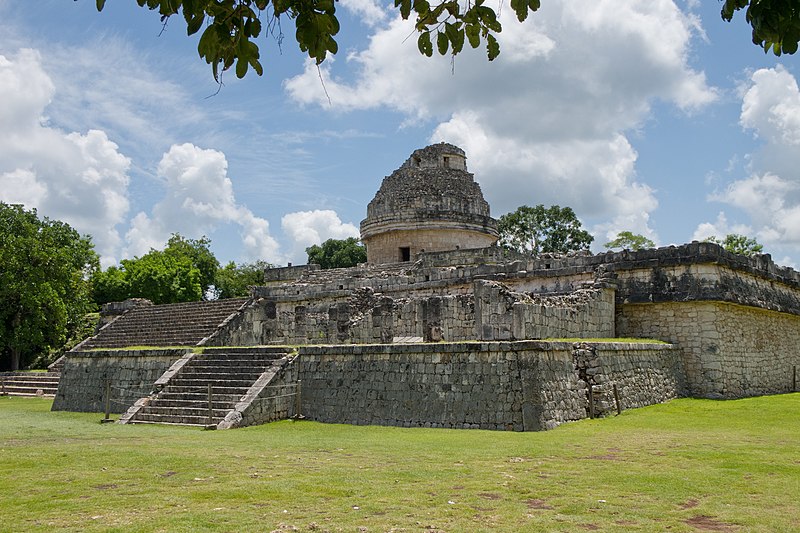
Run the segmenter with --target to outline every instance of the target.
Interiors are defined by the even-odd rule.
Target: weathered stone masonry
[[[680,366],[679,352],[674,346],[624,343],[578,344],[555,342],[507,342],[399,345],[325,346],[300,348],[297,361],[303,392],[303,414],[312,419],[327,422],[388,425],[411,427],[474,428],[525,431],[550,429],[566,421],[588,417],[588,386],[594,386],[597,398],[595,412],[599,417],[608,414],[615,408],[610,391],[617,384],[623,408],[643,406],[678,397],[684,386],[676,369]]]

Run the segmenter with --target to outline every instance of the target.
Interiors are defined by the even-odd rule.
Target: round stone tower
[[[490,217],[488,204],[485,200],[479,186],[467,170],[465,152],[452,144],[440,143],[414,151],[401,167],[385,178],[379,190],[367,208],[367,216],[360,224],[361,238],[366,247],[369,264],[410,261],[417,253],[488,247],[498,239],[497,221]]]

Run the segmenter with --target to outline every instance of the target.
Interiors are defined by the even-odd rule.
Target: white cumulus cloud
[[[4,133],[0,145],[0,201],[23,203],[28,208],[37,208],[40,215],[65,221],[81,233],[92,235],[97,249],[106,264],[115,261],[121,240],[116,226],[124,221],[129,208],[128,190],[130,160],[119,152],[118,146],[102,131],[90,130],[85,134],[77,132],[68,133],[48,125],[45,112],[56,90],[52,81],[42,66],[39,53],[30,49],[21,49],[12,57],[0,56],[0,130]]]
[[[800,149],[800,90],[794,76],[780,65],[774,68],[760,69],[752,73],[743,93],[740,122],[745,130],[749,130],[764,143],[749,156],[749,175],[731,182],[711,196],[712,200],[720,201],[740,210],[750,218],[750,226],[741,225],[744,231],[734,231],[756,237],[767,249],[796,253],[800,250]]]
[[[246,207],[238,203],[235,197],[232,183],[227,174],[228,167],[225,155],[217,150],[200,148],[189,143],[172,146],[158,164],[157,173],[164,181],[166,191],[162,199],[155,204],[150,214],[140,212],[133,219],[126,237],[128,244],[127,255],[141,255],[150,249],[163,247],[170,234],[176,232],[193,239],[210,233],[222,225],[229,224],[237,225],[244,245],[244,257],[250,260],[262,259],[270,261],[282,261],[277,241],[270,235],[268,221],[256,216]]]

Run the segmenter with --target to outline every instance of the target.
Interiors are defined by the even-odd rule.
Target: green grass
[[[0,397],[0,531],[276,531],[479,531],[797,531],[800,523],[800,394],[720,402],[685,399],[624,413],[619,417],[566,424],[550,432],[520,433],[332,425],[289,421],[229,431],[206,431],[179,427],[99,425],[100,414],[51,413],[49,400]]]

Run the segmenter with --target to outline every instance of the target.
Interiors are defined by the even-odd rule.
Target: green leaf
[[[446,35],[440,31],[437,35],[437,48],[440,55],[444,55],[447,53],[448,47],[449,42]]]
[[[200,15],[190,19],[187,22],[187,35],[192,35],[196,33],[201,28],[204,21],[204,15],[200,13]]]
[[[243,78],[246,74],[248,69],[248,61],[240,57],[236,64],[236,75],[239,79]]]
[[[516,14],[519,21],[521,22],[527,19],[528,11],[528,0],[511,0],[510,5]]]
[[[410,15],[412,4],[411,0],[395,0],[395,7],[399,7],[400,9],[401,16],[403,20],[407,20]]]
[[[433,53],[432,43],[430,37],[430,32],[426,31],[421,33],[418,39],[418,48],[420,52],[427,57],[431,57]]]
[[[104,7],[106,0],[96,0],[96,7],[98,11],[102,11]]]
[[[477,48],[480,43],[480,27],[476,24],[470,24],[465,27],[466,36],[472,48]]]
[[[493,61],[500,53],[499,44],[496,39],[491,33],[486,36],[487,42],[487,53],[489,61]]]

